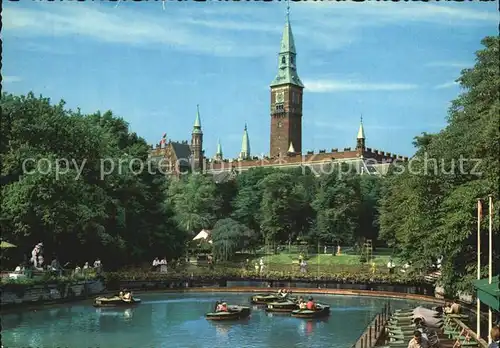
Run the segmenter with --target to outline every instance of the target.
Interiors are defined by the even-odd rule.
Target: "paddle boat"
[[[316,310],[300,309],[294,310],[290,313],[292,317],[308,319],[319,318],[323,318],[329,316],[330,312],[330,306],[326,305],[316,304]]]
[[[277,302],[282,298],[276,294],[272,293],[268,293],[266,294],[258,294],[251,296],[250,301],[252,304],[259,305],[266,305],[269,303],[273,302]]]
[[[232,305],[234,306],[228,306],[228,310],[226,311],[206,313],[206,319],[215,321],[232,320],[237,320],[244,319],[249,317],[251,312],[250,308],[245,306],[238,306]]]
[[[298,298],[290,296],[291,292],[289,292],[284,297],[284,293],[282,293],[280,289],[277,293],[272,293],[258,294],[251,296],[250,301],[252,304],[257,305],[266,305],[273,302],[296,302]]]
[[[132,298],[129,300],[123,300],[125,299],[118,297],[120,296],[116,296],[112,297],[97,297],[94,301],[93,307],[122,307],[133,306],[137,305],[141,303],[141,299],[136,298]]]
[[[299,306],[296,301],[292,301],[290,300],[288,301],[278,302],[274,302],[268,303],[266,308],[265,311],[268,312],[273,312],[290,313],[294,311],[295,310],[299,309]]]

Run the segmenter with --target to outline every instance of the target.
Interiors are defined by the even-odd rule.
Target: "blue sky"
[[[31,91],[57,101],[64,98],[69,108],[80,107],[84,113],[109,109],[129,122],[130,128],[151,143],[157,143],[165,131],[172,140],[189,139],[196,112],[196,104],[200,105],[206,155],[213,156],[219,137],[226,157],[236,157],[240,149],[244,125],[247,121],[253,155],[267,154],[269,150],[270,108],[269,85],[277,72],[277,56],[285,18],[286,3],[230,2],[167,2],[163,10],[161,2],[138,3],[122,2],[115,4],[103,2],[80,3],[70,2],[6,2],[3,11],[3,86],[5,91],[21,95]],[[480,41],[485,36],[498,34],[497,3],[396,3],[305,2],[291,4],[291,22],[297,49],[298,73],[305,85],[303,120],[303,149],[308,150],[354,147],[360,114],[363,114],[367,146],[402,155],[413,155],[412,138],[422,132],[437,132],[444,126],[448,107],[461,90],[454,82],[462,69],[474,66],[475,51],[481,48]]]

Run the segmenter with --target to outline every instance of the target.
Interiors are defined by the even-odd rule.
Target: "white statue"
[[[39,260],[43,262],[43,258],[42,251],[43,243],[40,242],[34,247],[31,253],[31,258],[30,260],[33,264],[35,268],[37,268],[41,267]]]

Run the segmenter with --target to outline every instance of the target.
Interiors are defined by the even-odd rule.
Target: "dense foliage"
[[[152,255],[178,255],[184,244],[169,209],[164,204],[165,177],[149,173],[155,171],[140,170],[140,161],[145,162],[148,156],[149,147],[145,141],[129,131],[127,125],[122,119],[114,117],[111,112],[83,115],[78,111],[64,110],[64,101],[52,106],[50,100],[30,94],[20,97],[4,94],[1,100],[2,113],[1,150],[2,209],[0,215],[2,238],[19,246],[19,252],[26,255],[39,240],[45,244],[45,260],[50,262],[53,253],[57,254],[62,263],[69,262],[81,264],[99,257],[110,267],[125,262],[133,262]]]
[[[188,279],[196,281],[212,281],[232,279],[235,280],[262,280],[301,281],[310,282],[319,281],[349,284],[403,284],[415,286],[422,285],[430,285],[421,277],[410,277],[403,274],[395,274],[391,275],[387,273],[372,274],[370,271],[352,272],[340,271],[335,272],[309,273],[277,271],[267,272],[263,274],[250,270],[246,270],[239,268],[225,268],[209,270],[202,268],[202,272],[195,273],[182,271],[165,273],[136,271],[131,271],[111,272],[105,274],[105,280],[107,284],[119,281],[172,281],[176,280],[180,281]]]
[[[211,175],[186,175],[179,178],[167,178],[151,167],[139,170],[147,162],[149,147],[144,140],[128,130],[128,125],[110,112],[87,115],[64,109],[64,102],[54,105],[47,99],[30,94],[26,96],[2,95],[1,161],[2,207],[0,222],[3,238],[19,246],[24,254],[37,242],[42,240],[48,253],[57,253],[62,262],[82,263],[100,257],[107,267],[150,260],[154,257],[176,258],[184,255],[191,239],[202,229],[212,230],[214,256],[221,261],[230,259],[241,249],[255,250],[259,244],[275,249],[275,245],[294,243],[299,239],[310,243],[353,245],[362,243],[365,238],[384,240],[419,270],[427,271],[437,257],[443,255],[444,284],[451,290],[468,290],[475,273],[475,200],[493,193],[498,201],[499,161],[499,130],[498,117],[500,109],[499,39],[490,37],[483,41],[485,48],[477,54],[477,62],[474,68],[464,70],[459,80],[464,92],[451,104],[447,127],[437,134],[423,134],[415,139],[416,154],[407,165],[393,166],[386,178],[357,174],[339,165],[331,173],[317,177],[302,168],[286,170],[259,168],[241,172],[235,180],[216,184]],[[494,258],[498,266],[499,255],[497,241]],[[498,241],[498,217],[493,226]],[[487,249],[487,237],[483,234],[483,251]],[[34,159],[23,168],[26,159]]]
[[[463,89],[461,95],[452,103],[447,120],[448,124],[439,134],[424,134],[415,140],[417,153],[407,166],[395,169],[392,175],[388,176],[381,204],[380,215],[381,237],[400,249],[404,257],[418,268],[427,269],[437,257],[443,256],[443,282],[449,292],[471,290],[471,280],[475,279],[477,267],[477,217],[476,213],[477,199],[483,200],[482,246],[482,266],[488,265],[488,195],[493,193],[493,200],[498,203],[499,165],[500,144],[499,131],[500,97],[499,37],[488,37],[483,40],[484,49],[478,52],[474,68],[464,70],[458,81]],[[494,214],[493,259],[497,273],[500,268],[499,220],[498,214]],[[486,266],[482,271],[483,276],[487,276]]]

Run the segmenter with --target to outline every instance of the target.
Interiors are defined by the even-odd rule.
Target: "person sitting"
[[[217,312],[219,311],[219,307],[220,307],[222,302],[218,300],[218,302],[217,300],[214,307],[214,311]]]
[[[302,298],[299,302],[299,308],[300,310],[304,310],[307,309],[307,304]]]
[[[419,330],[415,330],[414,332],[414,336],[410,341],[408,344],[408,348],[430,348],[430,345],[428,340],[422,336],[422,332]]]
[[[309,310],[315,310],[316,308],[316,304],[314,302],[313,298],[311,297],[310,296],[306,305],[306,308]]]
[[[216,312],[228,312],[228,310],[227,303],[223,302],[222,304],[218,305]]]
[[[456,315],[460,314],[461,310],[461,305],[457,302],[459,301],[455,299],[451,305],[446,305],[444,310],[445,314],[452,314]]]
[[[278,289],[278,293],[277,291],[278,296],[280,296],[281,298],[282,294],[282,289]]]
[[[123,300],[129,302],[132,300],[132,295],[131,291],[125,290],[122,292],[124,293],[122,299]]]
[[[283,289],[281,293],[281,297],[284,299],[289,296],[289,292],[285,289]]]
[[[490,336],[492,341],[488,347],[489,348],[500,348],[500,327],[498,326],[493,326],[491,330],[490,331]]]
[[[123,299],[124,296],[124,292],[122,291],[120,291],[118,297],[121,299]]]

